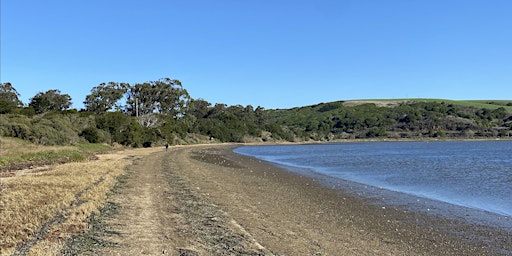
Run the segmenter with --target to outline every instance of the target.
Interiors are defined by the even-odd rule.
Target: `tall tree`
[[[107,84],[103,83],[95,87],[91,90],[91,94],[87,95],[84,103],[86,110],[91,112],[100,113],[106,112],[112,110],[115,106],[120,107],[115,104],[124,96],[130,86],[131,85],[124,83],[110,82]]]
[[[182,86],[181,82],[179,80],[175,80],[167,78],[140,84],[136,84],[128,90],[127,108],[127,112],[134,116],[137,115],[141,116],[159,113],[173,116],[175,118],[183,117],[186,113],[190,97],[188,93]]]
[[[155,83],[155,87],[158,101],[156,108],[159,113],[170,115],[175,118],[179,118],[184,116],[187,110],[188,104],[190,100],[190,97],[187,91],[183,87],[179,80],[173,80],[169,78],[165,78],[160,80]]]
[[[14,87],[8,82],[4,83],[0,83],[0,114],[10,113],[11,112],[15,109],[23,106],[23,103],[19,100],[19,96],[20,96]]]
[[[42,113],[50,111],[60,111],[68,109],[71,105],[71,97],[67,94],[61,94],[60,90],[54,89],[53,90],[49,90],[45,92],[40,92],[33,97],[28,105],[34,108],[36,113]]]
[[[198,118],[204,118],[206,117],[211,106],[211,104],[205,100],[203,99],[192,99],[189,104],[187,115],[192,115]]]
[[[151,96],[152,91],[151,84],[148,82],[144,83],[138,83],[131,87],[127,92],[126,111],[133,116],[136,116],[149,114],[154,111],[153,100]]]

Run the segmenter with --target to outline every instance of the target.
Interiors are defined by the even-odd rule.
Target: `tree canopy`
[[[91,90],[91,94],[87,95],[85,101],[83,102],[87,111],[98,113],[101,113],[113,110],[115,106],[118,110],[121,109],[121,105],[117,105],[119,101],[123,98],[130,86],[129,84],[125,83],[110,82],[107,84],[103,83],[95,87]]]
[[[68,94],[61,94],[60,90],[56,89],[52,89],[54,90],[49,90],[45,92],[40,92],[33,97],[30,101],[29,106],[34,108],[36,113],[38,114],[50,111],[60,111],[68,109],[72,105],[71,98]]]
[[[6,82],[8,83],[1,83],[0,86],[0,112],[1,114],[10,113],[14,111],[15,109],[23,106],[23,103],[19,100],[19,96],[20,96],[16,90],[11,84],[12,83]]]
[[[157,81],[153,81],[142,83],[138,83],[128,89],[126,111],[133,116],[147,115],[156,113],[173,116],[175,118],[184,117],[190,97],[188,93],[182,86],[181,81],[168,78],[164,78]]]

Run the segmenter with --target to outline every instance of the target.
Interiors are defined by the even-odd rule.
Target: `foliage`
[[[34,108],[32,107],[25,107],[23,108],[18,108],[16,112],[16,113],[20,113],[19,114],[31,117],[35,115],[36,113]]]
[[[100,136],[98,130],[94,127],[87,127],[89,128],[85,128],[80,134],[81,138],[82,137],[90,143],[99,143],[100,141]]]
[[[61,94],[60,90],[55,89],[53,90],[49,90],[45,92],[40,92],[33,97],[30,102],[29,106],[34,108],[37,114],[43,113],[51,111],[60,111],[68,109],[71,105],[71,97],[67,94]]]
[[[32,132],[31,129],[31,119],[25,116],[13,114],[7,115],[0,115],[0,135],[4,136],[11,137],[19,138],[25,140],[29,140]]]
[[[405,137],[410,138],[433,137],[467,137],[478,136],[483,137],[500,136],[502,129],[510,130],[505,125],[506,119],[512,114],[502,107],[493,109],[482,109],[461,105],[448,104],[444,102],[424,101],[411,101],[392,106],[380,107],[373,103],[365,103],[357,105],[346,105],[341,102],[329,103],[287,110],[275,110],[267,111],[265,119],[280,125],[288,127],[304,139],[324,140],[350,138],[368,138],[383,137],[400,138]]]
[[[103,83],[93,88],[85,101],[86,109],[82,111],[68,110],[70,98],[56,89],[35,95],[28,108],[16,107],[0,117],[0,135],[19,138],[43,145],[74,145],[84,142],[118,144],[137,147],[150,144],[155,145],[185,143],[212,140],[223,142],[269,141],[327,141],[340,139],[391,138],[474,138],[509,137],[512,130],[512,101],[458,101],[431,99],[409,99],[387,100],[347,101],[331,102],[289,109],[266,110],[261,107],[235,105],[231,106],[221,103],[213,104],[203,99],[192,99],[179,80],[166,78],[133,85],[115,82]],[[13,87],[9,85],[11,95],[17,96]],[[125,99],[125,106],[120,100]]]
[[[31,140],[34,142],[45,145],[71,145],[79,143],[80,139],[78,135],[81,128],[76,125],[76,123],[80,123],[77,119],[77,115],[73,113],[69,113],[65,112],[50,112],[32,119],[32,136]]]
[[[190,99],[188,92],[183,88],[179,80],[173,80],[169,78],[168,78],[133,85],[128,91],[126,111],[133,116],[144,115],[149,115],[155,113],[163,114],[171,116],[175,118],[179,118],[185,115],[187,105]]]
[[[12,113],[16,108],[19,108],[23,106],[23,104],[19,99],[19,95],[16,90],[11,84],[12,83],[6,82],[8,83],[1,83],[0,86],[0,114]]]
[[[91,90],[91,94],[87,95],[84,104],[86,108],[86,111],[97,113],[101,113],[112,110],[115,106],[118,110],[122,109],[120,105],[116,105],[120,99],[124,96],[129,87],[130,84],[113,82],[109,82],[108,84],[103,83],[95,87]]]
[[[120,112],[109,112],[102,115],[96,116],[96,125],[98,129],[106,131],[110,134],[112,143],[118,143],[126,146],[130,145],[135,147],[137,146],[141,146],[143,142],[143,127],[132,117],[126,115]]]
[[[245,136],[260,137],[262,129],[260,120],[257,114],[262,110],[259,107],[256,112],[251,105],[245,107],[238,105],[229,107],[224,104],[217,104],[213,107],[208,103],[203,100],[193,101],[191,105],[192,112],[189,114],[195,117],[195,123],[193,131],[194,132],[207,135],[215,139],[225,142],[243,142]]]

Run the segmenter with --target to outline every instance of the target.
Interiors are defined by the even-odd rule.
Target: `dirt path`
[[[429,218],[389,207],[382,207],[369,204],[340,191],[323,187],[311,179],[286,172],[256,159],[244,157],[232,153],[229,146],[200,146],[176,147],[167,152],[158,152],[135,161],[123,186],[112,196],[111,201],[118,206],[118,213],[106,220],[112,235],[99,238],[115,245],[102,248],[100,254],[105,255],[497,255],[501,254],[484,242],[475,241],[471,238],[458,238],[441,231],[447,227],[460,228],[459,234],[474,228],[436,218]],[[490,234],[505,240],[497,246],[508,245],[504,254],[511,251],[508,234]]]
[[[113,203],[120,206],[118,215],[108,221],[112,228],[121,234],[110,238],[115,243],[119,245],[104,251],[105,255],[138,255],[147,254],[152,255],[165,254],[168,250],[169,239],[165,235],[169,230],[170,226],[166,225],[167,217],[165,210],[166,204],[170,201],[164,199],[168,189],[164,176],[162,172],[161,168],[152,168],[161,156],[153,155],[136,161],[129,171],[130,175],[125,186],[112,199]]]
[[[108,241],[118,245],[106,249],[101,253],[105,255],[233,255],[270,255],[271,253],[263,247],[233,219],[231,218],[217,206],[204,198],[192,188],[190,183],[178,174],[178,166],[171,156],[176,156],[176,152],[170,153],[163,152],[146,157],[135,162],[129,171],[129,177],[125,186],[112,198],[112,202],[120,206],[119,213],[106,222],[119,235],[107,237]]]

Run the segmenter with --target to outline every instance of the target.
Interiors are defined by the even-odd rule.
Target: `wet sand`
[[[181,173],[205,196],[220,207],[235,220],[263,246],[276,254],[293,255],[461,255],[506,255],[512,253],[512,241],[511,234],[504,231],[444,218],[373,203],[370,199],[362,198],[346,192],[342,186],[336,189],[323,187],[317,180],[289,172],[274,165],[257,159],[232,153],[233,146],[206,146],[180,149],[173,152],[176,161],[185,160]]]

